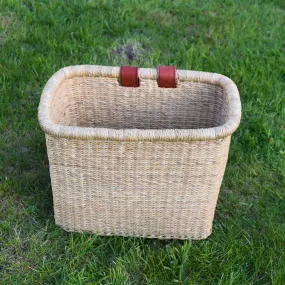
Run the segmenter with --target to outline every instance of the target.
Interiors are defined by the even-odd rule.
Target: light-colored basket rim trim
[[[80,139],[93,139],[108,140],[131,141],[187,141],[210,140],[222,138],[229,136],[236,130],[239,125],[241,117],[241,104],[238,90],[234,82],[226,76],[219,74],[199,71],[177,70],[177,81],[188,81],[206,83],[219,86],[223,88],[227,96],[228,110],[228,120],[221,126],[211,128],[191,129],[121,129],[82,127],[74,126],[67,126],[54,123],[49,116],[50,102],[54,93],[64,80],[76,77],[107,77],[114,78],[119,77],[120,67],[114,67],[90,65],[76,65],[62,68],[51,77],[43,89],[38,112],[38,117],[40,125],[46,134],[57,137]],[[139,68],[139,79],[146,79],[157,80],[157,70],[148,68]]]

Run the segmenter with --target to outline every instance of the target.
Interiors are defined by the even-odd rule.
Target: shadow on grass
[[[26,130],[21,136],[11,129],[6,132],[4,146],[2,150],[3,162],[1,172],[2,173],[1,177],[3,188],[3,192],[5,196],[9,197],[9,196],[23,204],[25,211],[30,211],[36,220],[42,221],[51,218],[53,214],[52,195],[49,171],[49,167],[45,143],[44,135],[38,127],[36,130]],[[8,149],[5,149],[5,145]]]

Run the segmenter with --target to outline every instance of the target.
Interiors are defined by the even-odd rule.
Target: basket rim
[[[89,127],[69,126],[57,124],[52,121],[49,116],[49,110],[50,102],[55,91],[62,83],[65,80],[70,78],[87,76],[92,77],[102,77],[119,78],[120,67],[101,66],[93,65],[77,65],[65,67],[53,74],[46,84],[42,93],[38,110],[38,119],[41,127],[45,133],[52,136],[64,138],[81,139],[85,140],[92,139],[126,141],[192,141],[221,139],[230,135],[238,128],[241,118],[241,105],[239,92],[234,82],[226,76],[220,74],[207,72],[186,70],[177,70],[176,75],[178,81],[188,81],[206,83],[219,86],[223,88],[227,96],[229,111],[228,119],[223,125],[211,128],[189,129],[120,129]],[[139,68],[139,78],[157,80],[157,70],[149,68]]]

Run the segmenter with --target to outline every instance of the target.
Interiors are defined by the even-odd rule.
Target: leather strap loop
[[[164,88],[176,88],[176,67],[174,66],[159,66],[158,69],[158,86]]]
[[[128,66],[121,66],[120,71],[120,82],[121,86],[128,87],[137,87],[139,86],[138,73],[138,67]]]

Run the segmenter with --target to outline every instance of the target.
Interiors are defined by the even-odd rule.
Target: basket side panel
[[[176,142],[153,142],[143,141],[135,142],[88,140],[78,140],[53,137],[46,135],[54,201],[54,211],[56,223],[69,231],[86,231],[104,235],[142,236],[147,237],[173,238],[184,239],[188,238],[199,239],[207,237],[211,232],[216,203],[227,160],[230,138],[208,141]]]

